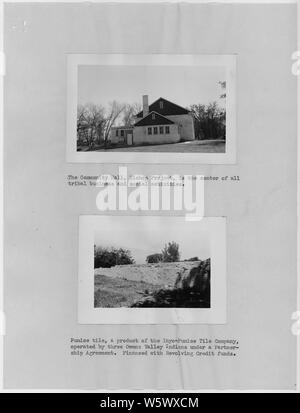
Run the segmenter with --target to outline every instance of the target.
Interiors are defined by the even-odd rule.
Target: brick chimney
[[[149,113],[148,95],[143,95],[143,117],[147,116]]]

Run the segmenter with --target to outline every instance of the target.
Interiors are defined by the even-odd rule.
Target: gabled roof
[[[134,126],[146,126],[159,125],[163,125],[174,124],[174,122],[154,111],[151,111],[149,114],[137,122]]]
[[[161,97],[160,98],[153,102],[149,107],[149,112],[154,111],[162,115],[167,116],[175,115],[188,114],[189,112],[188,110]],[[136,116],[140,118],[143,117],[143,111],[140,111]]]

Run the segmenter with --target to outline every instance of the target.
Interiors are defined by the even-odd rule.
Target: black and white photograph
[[[147,307],[168,308],[173,307],[194,308],[210,308],[210,273],[211,275],[208,240],[203,233],[198,234],[199,244],[193,245],[193,239],[189,240],[192,244],[180,246],[176,241],[168,241],[160,251],[159,246],[161,242],[159,233],[157,243],[152,237],[149,247],[140,248],[140,239],[136,239],[136,245],[130,249],[119,247],[105,247],[106,243],[101,240],[101,231],[95,235],[95,255],[94,260],[95,280],[94,307]],[[205,258],[200,259],[197,255],[189,258],[183,258],[181,248],[186,249],[185,253],[187,257],[197,251]]]
[[[82,298],[88,290],[91,294],[83,304],[83,312],[92,304],[91,312],[102,318],[102,314],[108,314],[116,316],[115,321],[126,317],[130,320],[142,320],[138,311],[148,309],[147,317],[151,319],[151,311],[155,309],[157,322],[160,323],[159,310],[176,309],[175,313],[163,313],[161,321],[171,315],[180,314],[180,310],[189,310],[187,314],[183,313],[180,319],[184,323],[191,318],[200,322],[204,320],[208,321],[210,317],[209,311],[219,311],[223,308],[225,289],[224,283],[226,270],[225,265],[225,243],[224,239],[225,223],[223,218],[203,218],[196,222],[186,221],[184,217],[127,217],[87,216],[80,218],[80,235],[79,246],[80,275],[79,294]],[[121,313],[109,312],[111,310],[119,309]],[[194,314],[193,309],[199,312]]]
[[[133,162],[146,161],[152,162],[161,161],[171,162],[177,160],[180,154],[181,160],[213,161],[219,163],[233,158],[234,110],[234,56],[197,56],[196,60],[192,56],[178,59],[167,57],[163,58],[158,55],[133,57],[128,63],[124,57],[115,58],[106,56],[78,57],[79,64],[75,65],[76,56],[69,55],[75,77],[73,87],[76,92],[76,99],[69,99],[69,104],[72,108],[68,134],[72,142],[75,159],[96,160],[100,161],[123,159]]]

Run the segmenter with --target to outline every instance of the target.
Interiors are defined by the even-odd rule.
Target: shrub
[[[194,126],[196,139],[226,139],[226,110],[218,106],[217,102],[213,102],[207,105],[199,104],[195,104],[191,105],[190,110],[193,116],[194,120]]]
[[[109,268],[116,265],[123,265],[134,264],[134,260],[131,255],[130,251],[122,248],[104,248],[94,246],[94,268],[98,268],[100,267],[105,268]]]
[[[149,255],[148,255],[146,259],[146,262],[149,263],[157,263],[162,262],[162,260],[163,258],[161,253],[157,253]]]

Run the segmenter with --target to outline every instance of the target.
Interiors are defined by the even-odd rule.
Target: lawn
[[[130,307],[134,302],[150,292],[157,290],[157,289],[163,285],[155,285],[142,281],[135,281],[119,278],[107,277],[103,275],[95,275],[94,300],[94,308],[101,307],[107,308],[112,307]]]
[[[178,153],[225,153],[225,140],[196,140],[194,141],[183,142],[168,144],[154,145],[132,146],[121,147],[108,149],[95,149],[94,152],[155,152]]]

